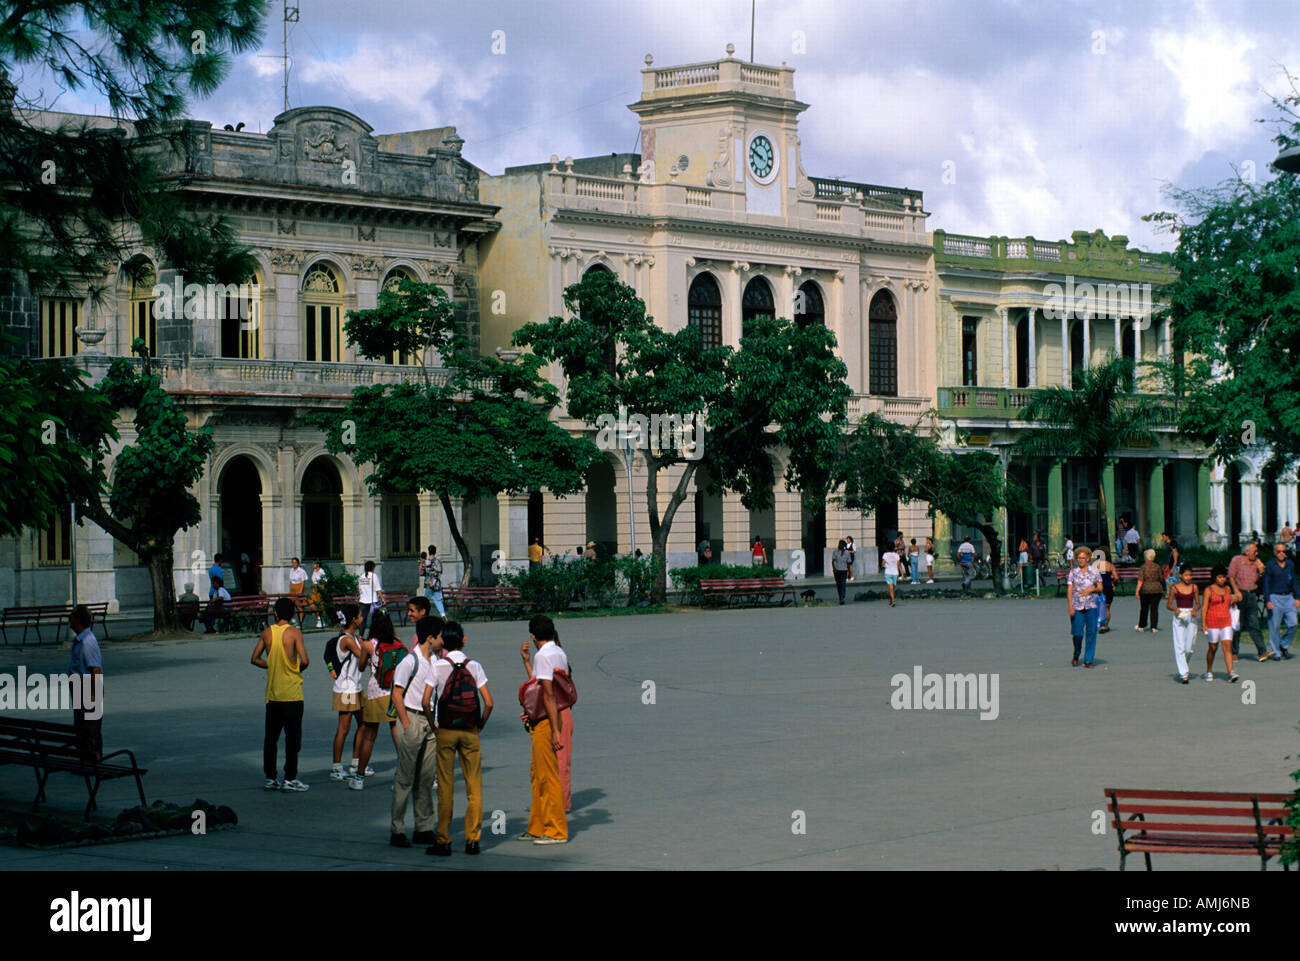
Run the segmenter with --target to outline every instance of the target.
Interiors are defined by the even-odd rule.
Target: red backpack
[[[391,641],[377,642],[375,653],[377,664],[375,675],[376,680],[381,690],[391,690],[393,678],[396,668],[405,658],[409,652],[401,641],[395,639]]]

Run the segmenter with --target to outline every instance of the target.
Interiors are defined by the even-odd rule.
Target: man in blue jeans
[[[1266,565],[1263,577],[1263,593],[1266,599],[1269,613],[1269,640],[1273,660],[1291,659],[1293,655],[1288,651],[1297,627],[1295,600],[1300,593],[1300,582],[1297,578],[1294,562],[1288,560],[1285,546],[1279,543],[1274,548],[1274,559]]]

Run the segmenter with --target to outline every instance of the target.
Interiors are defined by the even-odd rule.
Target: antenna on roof
[[[289,108],[289,99],[288,86],[291,63],[291,58],[288,53],[288,23],[298,23],[300,19],[299,7],[296,1],[291,5],[290,0],[283,0],[282,54],[278,57],[268,54],[260,54],[259,56],[282,60],[283,88],[283,111],[287,112]]]

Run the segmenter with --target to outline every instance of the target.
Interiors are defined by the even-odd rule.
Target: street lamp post
[[[623,456],[626,470],[628,492],[630,541],[629,556],[635,556],[636,548],[634,494],[633,479],[633,462],[636,450],[641,446],[641,432],[637,429],[618,431],[619,446]]]
[[[1275,168],[1282,171],[1292,173],[1300,173],[1300,146],[1294,146],[1282,150],[1272,163]]]

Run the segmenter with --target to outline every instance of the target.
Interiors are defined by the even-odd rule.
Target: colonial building
[[[324,451],[322,433],[302,423],[307,411],[344,404],[356,385],[396,382],[416,376],[408,357],[371,361],[358,357],[342,336],[345,312],[375,306],[380,288],[402,275],[445,286],[471,335],[478,338],[478,239],[497,228],[494,206],[479,201],[477,169],[462,158],[454,127],[379,136],[362,119],[334,107],[305,107],[284,112],[265,135],[187,121],[176,151],[157,149],[157,163],[197,212],[226,214],[237,224],[240,242],[252,247],[259,266],[252,287],[222,292],[224,311],[191,303],[185,280],[153,250],[140,246],[130,260],[145,262],[144,280],[119,268],[101,278],[84,278],[86,297],[65,300],[22,289],[8,303],[7,327],[29,355],[75,363],[99,379],[114,356],[128,356],[132,339],[141,336],[158,359],[165,387],[180,401],[192,427],[211,426],[217,446],[197,490],[203,520],[176,538],[176,585],[192,580],[206,596],[206,568],[217,551],[226,555],[230,583],[240,591],[286,591],[290,557],[354,566],[376,559],[390,586],[415,587],[415,557],[430,541],[454,556],[438,503],[428,495],[371,496],[356,463]],[[67,516],[51,529],[0,542],[0,594],[4,604],[59,603],[71,597],[75,550],[76,596],[130,606],[151,604],[148,574],[133,555],[92,523],[74,528]],[[496,540],[496,515],[481,522],[477,506],[466,512],[465,525],[478,543]],[[249,576],[241,577],[241,554],[249,557]],[[136,136],[129,124],[120,123],[125,137]]]
[[[722,60],[659,68],[647,56],[640,99],[629,108],[639,119],[641,152],[542,162],[481,179],[482,199],[499,207],[502,230],[483,240],[482,289],[499,300],[481,316],[484,349],[505,348],[521,323],[563,313],[562,290],[592,270],[607,270],[636,290],[657,322],[670,331],[695,324],[708,344],[737,345],[745,319],[766,314],[823,324],[833,331],[848,372],[853,418],[872,410],[906,422],[919,421],[934,399],[936,340],[933,250],[920,191],[808,176],[797,121],[808,105],[796,99],[793,69],[736,60],[730,47]],[[669,538],[669,565],[695,563],[695,545],[705,537],[724,561],[747,563],[753,536],[761,536],[776,564],[788,567],[793,550],[804,549],[809,572],[821,570],[828,545],[850,533],[864,549],[896,525],[923,535],[930,527],[923,504],[872,519],[834,509],[811,513],[778,481],[773,510],[748,512],[734,495],[714,497],[695,491],[694,524],[689,509],[680,513]],[[632,551],[628,479],[621,455],[612,454],[592,470],[585,498],[554,499],[544,492],[534,501],[532,526],[552,548],[569,550],[591,538],[620,553]],[[644,477],[634,470],[631,507],[642,524]]]
[[[1119,355],[1140,363],[1173,358],[1169,322],[1153,327],[1152,312],[1160,307],[1160,289],[1172,279],[1168,256],[1128,248],[1126,237],[1076,231],[1070,241],[956,235],[934,231],[938,310],[938,415],[949,425],[948,440],[955,445],[1008,450],[1026,428],[1018,412],[1035,389],[1070,384],[1076,372]],[[1063,459],[1042,463],[1009,462],[1009,474],[1027,490],[1034,509],[1003,518],[1011,546],[1037,529],[1047,534],[1049,549],[1060,550],[1067,535],[1078,543],[1092,543],[1098,536],[1099,490],[1104,490],[1111,525],[1121,514],[1132,518],[1147,546],[1165,530],[1184,542],[1196,542],[1208,515],[1209,468],[1204,449],[1179,437],[1170,420],[1156,430],[1157,442],[1148,448],[1116,451],[1098,479],[1087,465]],[[1165,404],[1150,376],[1140,367],[1130,404]],[[936,534],[943,543],[974,531],[952,530],[941,520]]]

